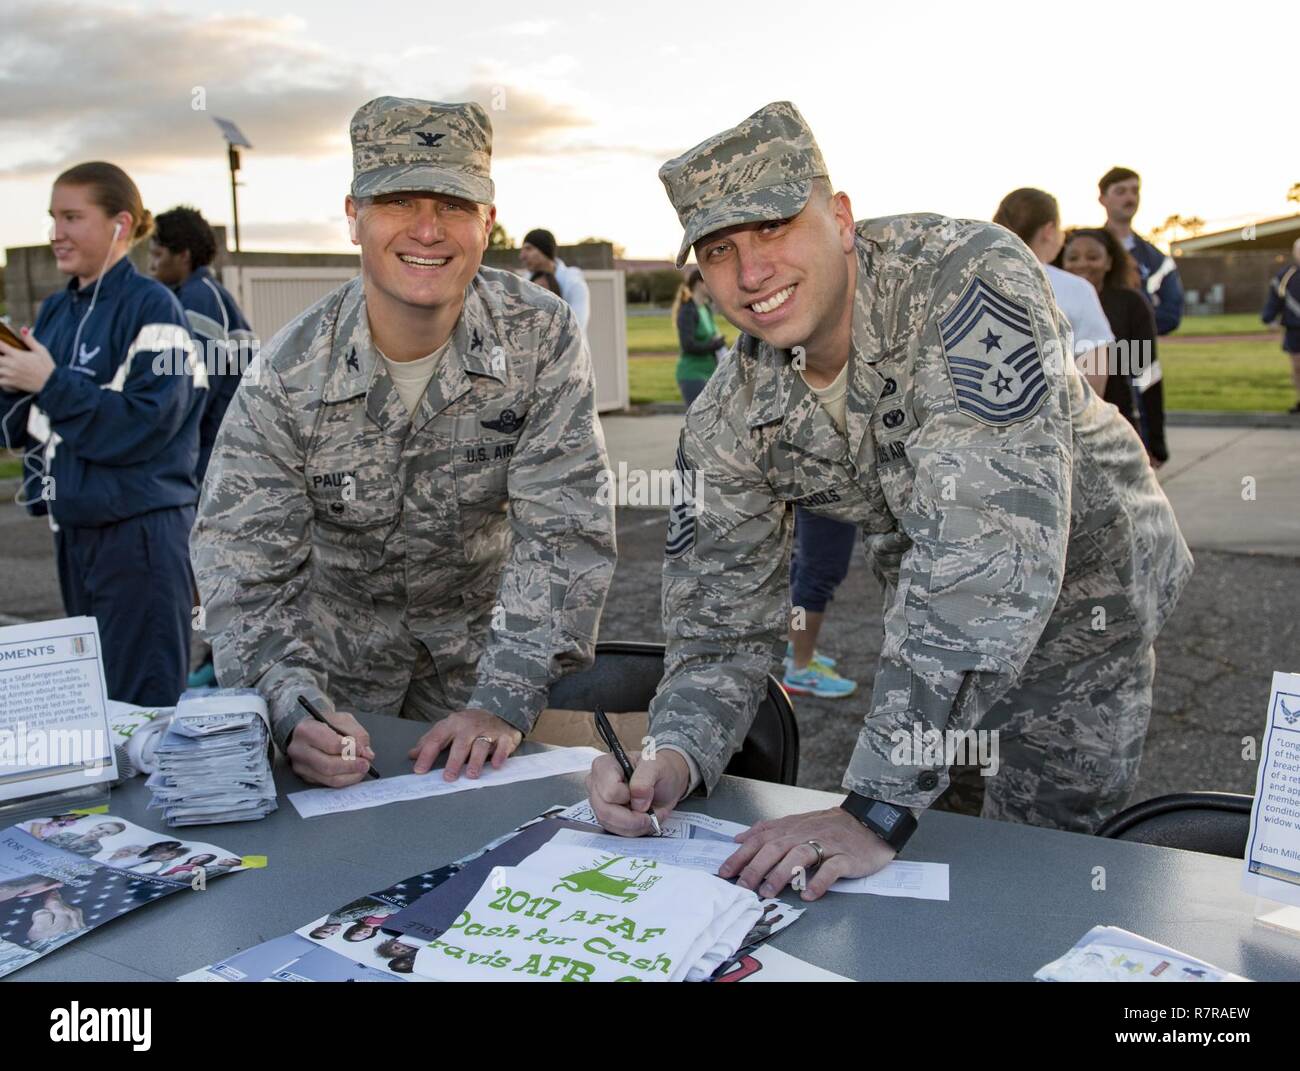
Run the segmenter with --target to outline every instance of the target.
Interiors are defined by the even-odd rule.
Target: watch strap
[[[849,793],[841,807],[896,851],[900,851],[916,830],[917,822],[909,809],[855,793]]]

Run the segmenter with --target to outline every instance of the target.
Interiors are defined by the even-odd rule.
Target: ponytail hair
[[[671,321],[676,323],[678,313],[683,305],[692,299],[693,289],[702,278],[702,274],[698,268],[692,268],[684,280],[677,288],[671,308]]]
[[[99,206],[110,218],[125,211],[133,220],[133,230],[126,236],[131,246],[151,235],[154,229],[153,215],[143,205],[138,187],[126,172],[114,164],[102,161],[92,161],[76,165],[66,170],[56,178],[54,185],[69,185],[89,188],[92,202]]]
[[[1060,220],[1058,204],[1053,196],[1041,190],[1030,188],[1022,188],[1009,193],[1000,203],[992,221],[1012,231],[1029,246],[1037,233],[1045,224],[1054,223],[1059,226]]]

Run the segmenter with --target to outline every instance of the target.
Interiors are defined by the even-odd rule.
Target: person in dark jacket
[[[1300,415],[1300,238],[1293,245],[1293,262],[1281,268],[1270,283],[1268,294],[1261,318],[1265,324],[1270,324],[1279,319],[1283,328],[1282,348],[1290,358],[1293,382],[1298,401],[1288,412]]]
[[[1156,327],[1152,310],[1136,288],[1138,280],[1133,262],[1116,238],[1105,229],[1078,229],[1068,235],[1061,256],[1064,269],[1087,280],[1096,288],[1103,309],[1116,340],[1109,364],[1104,400],[1116,406],[1141,435],[1142,429],[1138,411],[1138,392],[1133,381],[1156,360]],[[1154,443],[1143,438],[1155,468],[1168,459],[1168,450],[1162,438]]]
[[[1152,308],[1157,335],[1167,335],[1179,327],[1184,309],[1184,292],[1174,259],[1133,231],[1132,221],[1139,208],[1141,179],[1137,172],[1125,167],[1113,167],[1099,179],[1099,202],[1106,209],[1107,219],[1104,227],[1130,256],[1137,273],[1137,289]],[[1137,389],[1138,416],[1144,440],[1150,452],[1159,459],[1165,441],[1162,367],[1155,358],[1139,373],[1134,372],[1134,384]]]
[[[1179,326],[1184,312],[1184,293],[1175,260],[1133,231],[1132,221],[1140,206],[1140,176],[1130,168],[1112,167],[1099,181],[1099,201],[1107,213],[1106,228],[1132,257],[1139,276],[1139,290],[1152,306],[1158,334],[1163,336],[1171,333]]]
[[[174,292],[185,311],[190,329],[208,374],[209,388],[200,429],[200,444],[197,478],[202,483],[219,427],[238,387],[241,374],[254,355],[252,330],[235,300],[209,269],[217,251],[216,235],[200,211],[185,205],[157,215],[150,245],[149,273]]]
[[[689,408],[717,367],[717,355],[726,348],[726,340],[717,329],[712,310],[711,300],[699,270],[693,268],[683,285],[679,286],[672,310],[672,317],[676,325],[680,348],[679,360],[676,367],[676,377],[683,400]]]
[[[60,271],[70,277],[68,285],[42,302],[34,329],[22,329],[26,350],[0,343],[0,418],[5,446],[24,451],[24,497],[33,514],[48,514],[54,531],[59,578],[66,613],[97,618],[109,698],[143,706],[171,706],[184,688],[188,666],[192,597],[187,545],[199,490],[195,472],[207,379],[178,300],[165,286],[137,272],[127,256],[130,246],[149,235],[153,222],[132,179],[112,163],[90,162],[73,167],[56,178],[50,202],[52,248]]]

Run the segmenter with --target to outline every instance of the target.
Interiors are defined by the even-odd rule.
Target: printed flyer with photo
[[[67,813],[25,821],[0,831],[0,977],[10,974],[101,925],[166,895],[196,888],[219,875],[245,869],[241,858],[211,844],[157,833],[108,814]]]

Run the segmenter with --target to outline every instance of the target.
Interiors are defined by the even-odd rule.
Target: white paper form
[[[555,748],[535,754],[511,756],[500,770],[486,765],[477,781],[463,776],[452,782],[445,781],[439,768],[422,775],[410,774],[365,781],[341,789],[319,788],[290,793],[288,798],[303,819],[368,808],[396,802],[429,797],[588,770],[592,762],[601,752],[590,747]]]
[[[554,838],[558,843],[579,844],[617,853],[621,852],[692,869],[701,869],[716,874],[718,867],[739,847],[731,838],[746,827],[716,819],[707,819],[709,826],[695,828],[717,833],[718,839],[707,835],[694,837],[668,834],[668,823],[693,824],[706,817],[686,812],[673,812],[664,824],[665,837],[625,838],[610,834],[599,834],[563,829]],[[941,901],[949,901],[949,864],[894,860],[882,870],[866,878],[840,879],[831,886],[831,892],[860,893]],[[593,820],[584,818],[580,809],[589,806],[584,803],[567,809],[561,816],[576,821]]]
[[[745,825],[694,812],[674,811],[661,822],[662,838],[712,839],[732,843],[734,836],[746,829]],[[560,810],[558,817],[577,822],[600,825],[588,799]]]
[[[0,628],[0,801],[116,780],[117,768],[107,709],[108,704],[97,623],[92,617],[80,617]]]
[[[879,872],[864,878],[841,878],[831,886],[830,892],[859,893],[940,901],[949,901],[949,864],[945,863],[894,860]]]
[[[1243,887],[1248,893],[1300,907],[1300,674],[1274,672],[1273,679],[1244,863]]]

